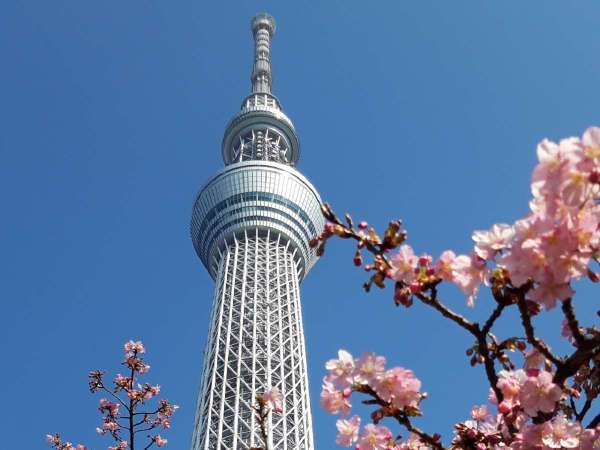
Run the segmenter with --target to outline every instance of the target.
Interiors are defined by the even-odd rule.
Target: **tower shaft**
[[[255,229],[248,230],[225,248],[218,271],[212,315],[212,323],[205,353],[203,377],[193,450],[226,449],[245,449],[264,446],[252,407],[256,404],[255,396],[271,387],[277,387],[283,395],[283,412],[268,416],[268,444],[270,449],[313,449],[312,431],[297,268],[294,255],[289,243],[284,241],[278,233]]]

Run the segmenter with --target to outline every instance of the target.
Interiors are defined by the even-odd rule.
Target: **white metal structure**
[[[192,239],[198,255],[216,282],[216,286],[193,437],[192,450],[224,449],[233,450],[264,446],[253,411],[256,396],[271,387],[278,387],[284,398],[282,412],[269,415],[268,444],[271,450],[313,450],[313,442],[304,339],[302,324],[299,284],[317,259],[308,243],[323,227],[319,195],[310,182],[294,168],[299,158],[299,141],[292,123],[282,111],[279,102],[271,93],[270,41],[275,29],[273,17],[261,13],[251,21],[255,42],[255,59],[252,75],[252,93],[243,102],[241,111],[231,120],[225,132],[222,151],[226,167],[208,182],[198,194],[194,207],[191,227]]]

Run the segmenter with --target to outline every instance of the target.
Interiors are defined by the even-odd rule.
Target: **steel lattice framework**
[[[323,227],[324,221],[320,211],[320,197],[309,181],[295,169],[299,156],[299,142],[293,124],[281,109],[280,103],[271,93],[270,41],[275,29],[274,19],[266,14],[259,14],[251,21],[255,42],[255,59],[252,75],[252,93],[243,101],[241,111],[233,117],[226,129],[222,146],[225,167],[202,188],[196,199],[192,216],[191,233],[196,252],[216,282],[208,340],[204,355],[203,372],[191,450],[237,450],[268,445],[271,450],[313,450],[313,442],[305,349],[300,300],[299,284],[316,261],[315,253],[308,243]],[[283,394],[283,412],[270,414],[268,420],[268,443],[263,442],[253,409],[257,395],[275,386]]]
[[[255,229],[246,232],[225,248],[218,273],[209,339],[203,372],[202,390],[200,396],[198,432],[193,448],[211,448],[244,449],[263,445],[252,409],[256,395],[275,385],[284,395],[283,413],[269,416],[269,447],[276,449],[312,449],[312,431],[298,283],[298,275],[294,253],[289,241],[283,243],[281,234]]]

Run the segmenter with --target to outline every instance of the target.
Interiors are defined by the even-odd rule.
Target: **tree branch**
[[[557,366],[562,365],[562,360],[552,353],[544,342],[536,337],[531,318],[526,302],[525,298],[523,293],[517,293],[517,303],[520,313],[522,323],[528,340],[531,345],[549,360]]]
[[[568,298],[562,302],[561,308],[567,321],[570,330],[574,339],[578,346],[582,345],[585,339],[582,333],[575,315],[574,309],[572,303],[572,299]]]

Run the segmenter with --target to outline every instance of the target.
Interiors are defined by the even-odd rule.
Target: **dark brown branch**
[[[600,354],[600,335],[598,335],[593,338],[584,340],[574,353],[565,360],[557,364],[558,368],[553,379],[554,383],[561,385],[570,377],[576,374],[580,367],[592,358]]]
[[[485,323],[481,331],[485,337],[489,333],[495,322],[501,315],[505,307],[507,306],[506,303],[498,303],[496,307],[490,316]]]
[[[574,309],[572,303],[572,299],[568,298],[562,302],[561,308],[567,321],[570,330],[574,339],[578,346],[582,345],[585,339],[585,338],[581,332],[578,321],[575,315]]]
[[[425,443],[438,450],[447,450],[440,442],[439,439],[425,432],[418,427],[414,426],[405,412],[394,407],[388,402],[384,401],[369,385],[360,385],[353,388],[358,392],[371,396],[373,400],[367,400],[362,403],[380,405],[383,416],[392,417],[394,418],[409,431],[419,436],[420,439]]]
[[[589,429],[595,429],[599,424],[600,426],[600,414],[598,414],[587,426],[586,428]]]
[[[535,336],[535,332],[532,323],[531,318],[525,298],[523,294],[519,292],[517,302],[520,313],[522,323],[529,343],[545,357],[557,366],[562,365],[562,360],[552,353],[544,342]]]
[[[576,416],[576,420],[580,422],[582,422],[585,416],[591,407],[592,405],[593,399],[588,397],[587,397],[584,405],[581,411],[578,414],[575,410]]]
[[[445,317],[451,320],[470,333],[477,338],[480,332],[478,326],[459,314],[455,312],[440,302],[437,298],[437,289],[434,287],[431,288],[431,297],[421,292],[414,295],[425,304],[435,309]]]

